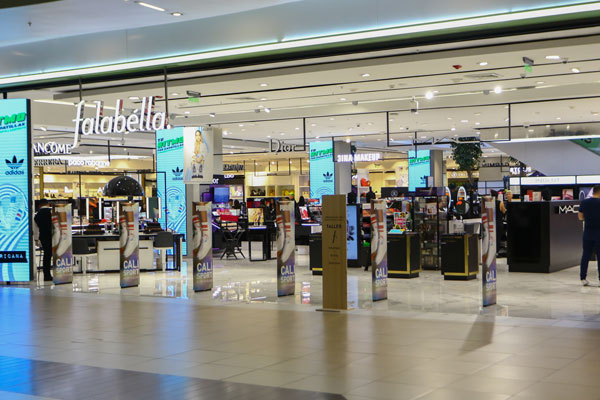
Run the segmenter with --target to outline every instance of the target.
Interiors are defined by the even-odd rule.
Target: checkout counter
[[[575,266],[580,263],[583,228],[583,223],[578,220],[579,201],[547,201],[543,202],[512,202],[508,204],[507,223],[508,232],[507,259],[510,272],[550,273]]]

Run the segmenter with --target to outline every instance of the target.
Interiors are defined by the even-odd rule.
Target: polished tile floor
[[[297,295],[277,300],[274,262],[257,263],[226,261],[217,263],[213,292],[194,294],[184,273],[145,273],[140,288],[118,289],[118,274],[77,275],[74,284],[60,286],[37,284],[24,287],[0,287],[0,399],[69,398],[146,398],[197,398],[248,399],[259,398],[327,398],[336,393],[350,400],[387,399],[570,399],[600,399],[600,287],[580,288],[576,268],[549,275],[499,273],[499,306],[480,310],[480,282],[444,282],[438,272],[425,272],[420,279],[390,281],[389,300],[373,304],[369,299],[369,274],[361,270],[351,270],[348,289],[353,311],[338,313],[319,313],[321,278],[308,274],[304,256],[299,256]],[[51,377],[35,371],[68,371]],[[268,391],[265,387],[287,389],[291,392]],[[96,386],[106,385],[106,393]]]

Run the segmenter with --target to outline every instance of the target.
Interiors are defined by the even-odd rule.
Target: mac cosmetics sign
[[[115,108],[115,112],[113,116],[104,116],[103,113],[104,106],[102,101],[96,101],[95,118],[83,118],[85,101],[81,101],[77,106],[75,122],[75,135],[73,147],[77,147],[79,132],[84,135],[101,134],[120,133],[142,131],[155,131],[167,128],[167,115],[163,112],[153,112],[155,100],[153,96],[142,98],[142,105],[140,114],[135,113],[127,116],[123,115],[123,100],[117,100]]]

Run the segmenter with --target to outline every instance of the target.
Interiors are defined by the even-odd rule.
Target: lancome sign
[[[151,96],[142,98],[142,105],[140,114],[132,114],[128,116],[123,115],[123,100],[117,100],[114,115],[112,116],[103,116],[103,101],[96,101],[95,118],[83,118],[83,112],[85,101],[81,101],[77,106],[75,122],[75,138],[73,147],[77,147],[78,135],[81,131],[82,135],[102,134],[119,133],[141,131],[155,131],[167,128],[167,115],[163,112],[153,112],[154,104],[154,98]]]

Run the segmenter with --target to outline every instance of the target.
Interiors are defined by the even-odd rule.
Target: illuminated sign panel
[[[31,254],[30,231],[31,216],[29,211],[31,202],[30,197],[31,171],[29,101],[24,99],[12,99],[8,100],[0,100],[0,139],[2,143],[2,156],[0,160],[0,282],[26,282],[31,280],[30,269]]]
[[[314,142],[310,143],[310,194],[311,198],[321,200],[323,195],[331,195],[335,194],[335,169],[333,155],[333,141],[325,141],[323,142]]]
[[[186,196],[186,189],[183,178],[184,170],[184,127],[165,130],[160,130],[156,132],[157,166],[157,171],[165,173],[166,179],[166,193],[164,184],[161,173],[157,175],[157,195],[161,200],[162,208],[161,217],[158,219],[162,227],[169,229],[177,233],[186,234],[187,225]],[[186,255],[187,250],[187,246],[182,246],[183,255]]]
[[[414,191],[418,188],[423,188],[427,187],[427,177],[431,175],[431,158],[429,150],[421,150],[419,151],[409,151],[409,191]]]

